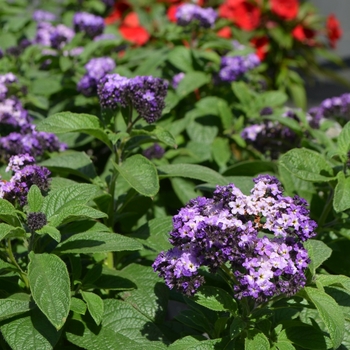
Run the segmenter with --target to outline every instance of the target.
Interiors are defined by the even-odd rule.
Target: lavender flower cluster
[[[77,90],[86,96],[91,96],[97,93],[97,85],[100,79],[104,77],[108,73],[115,69],[116,66],[114,61],[109,57],[100,57],[98,58],[94,58],[89,61],[85,66],[87,72],[80,80],[77,85]]]
[[[50,12],[44,10],[38,9],[39,10],[35,10],[32,15],[32,19],[37,22],[52,22],[56,20],[57,20],[57,16],[54,14]]]
[[[67,43],[71,41],[75,34],[72,29],[62,24],[55,26],[48,22],[39,22],[37,25],[37,30],[33,43],[53,48],[54,49],[62,49]]]
[[[34,165],[35,161],[34,157],[33,157],[28,154],[21,154],[10,157],[6,171],[13,171],[13,175],[9,181],[0,180],[0,198],[5,199],[14,204],[18,203],[20,206],[24,206],[27,202],[27,195],[29,190],[32,185],[37,185],[39,189],[45,192],[49,190],[49,178],[50,172],[47,168]]]
[[[315,235],[314,231],[317,225],[314,221],[310,219],[306,201],[298,196],[292,198],[283,196],[281,184],[274,176],[260,175],[254,179],[255,186],[248,197],[232,184],[225,186],[217,186],[212,199],[201,197],[192,200],[173,217],[173,229],[170,233],[170,242],[174,247],[168,251],[160,253],[153,264],[153,268],[165,281],[169,288],[175,288],[188,295],[193,295],[204,282],[204,277],[199,274],[200,266],[207,266],[213,274],[224,264],[231,265],[235,296],[239,299],[245,297],[254,298],[257,303],[263,302],[276,295],[293,295],[306,284],[305,271],[310,261],[307,252],[302,243]]]
[[[261,64],[260,59],[255,53],[251,53],[246,56],[222,56],[221,61],[220,70],[218,75],[220,80],[224,82],[232,82],[237,80],[243,76],[247,72],[255,68]]]
[[[83,12],[79,12],[75,14],[73,18],[73,22],[74,28],[76,32],[84,32],[88,37],[93,38],[103,33],[105,27],[104,20],[102,17],[94,15],[89,13]]]
[[[184,4],[179,6],[176,12],[176,20],[178,25],[183,26],[187,26],[192,23],[196,22],[201,27],[205,28],[209,28],[213,27],[215,22],[217,18],[217,12],[212,8],[201,8],[200,6],[193,4]]]
[[[154,143],[154,144],[143,151],[143,155],[147,158],[151,160],[152,159],[161,159],[163,156],[165,152],[165,149],[157,143]]]
[[[0,159],[7,161],[11,155],[28,153],[34,157],[40,156],[46,151],[60,151],[65,149],[66,145],[59,142],[58,138],[54,134],[43,132],[38,132],[32,122],[32,120],[28,113],[23,107],[20,101],[14,96],[7,96],[7,85],[18,80],[11,72],[4,75],[0,75],[0,89],[2,93],[0,95],[0,124],[1,128],[0,147]]]
[[[241,133],[241,137],[249,144],[262,153],[269,155],[273,159],[277,159],[282,152],[286,152],[292,148],[297,147],[300,142],[300,138],[294,131],[278,122],[274,121],[265,120],[260,124],[254,124],[244,128]],[[292,109],[287,109],[282,115],[282,117],[293,119],[300,123],[300,120]],[[260,113],[260,115],[269,115],[273,113],[272,109],[266,106]]]
[[[172,82],[172,86],[175,90],[177,88],[181,80],[185,77],[185,73],[183,72],[181,72],[173,76]]]
[[[100,103],[103,108],[108,108],[115,109],[119,103],[123,107],[130,105],[138,112],[139,116],[146,120],[148,123],[152,123],[159,119],[165,106],[165,99],[167,92],[168,82],[160,78],[149,76],[138,76],[129,79],[118,74],[108,74],[103,78],[101,79],[98,85],[98,92]]]
[[[328,98],[321,102],[320,106],[311,108],[309,111],[309,113],[312,117],[311,125],[318,128],[322,119],[339,117],[348,121],[350,118],[350,93],[345,93],[340,96],[336,97]]]

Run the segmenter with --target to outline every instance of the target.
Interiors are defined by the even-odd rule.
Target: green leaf
[[[213,183],[219,185],[227,185],[227,180],[221,175],[215,171],[209,168],[200,165],[190,164],[171,164],[165,165],[158,166],[159,176],[160,179],[164,178],[173,177],[182,177],[195,179],[200,180],[204,182]]]
[[[41,162],[40,165],[48,168],[49,170],[60,173],[62,175],[73,174],[81,177],[89,181],[97,176],[94,165],[89,157],[83,152],[67,151],[69,152],[65,152],[59,153],[56,156]]]
[[[30,253],[30,262],[28,268],[28,277],[33,298],[35,302],[51,323],[58,330],[63,326],[66,321],[70,307],[70,281],[68,272],[65,264],[60,258],[53,254],[38,254]]]
[[[47,234],[57,242],[60,242],[61,240],[61,235],[59,230],[54,227],[49,225],[45,225],[45,226],[38,230],[36,230],[36,233],[40,235],[41,234]]]
[[[168,53],[170,52],[168,48],[164,47],[164,48],[157,50],[153,50],[151,55],[147,56],[138,66],[134,72],[135,75],[151,75],[155,73],[160,65],[164,62],[167,58]]]
[[[56,75],[52,75],[49,77],[43,77],[39,79],[33,81],[32,85],[31,86],[31,93],[35,95],[40,95],[49,96],[62,90],[62,85],[60,80],[60,76]]]
[[[168,57],[168,61],[181,71],[184,72],[189,72],[193,71],[193,65],[191,53],[191,50],[183,46],[177,46],[170,50]]]
[[[72,297],[71,299],[71,303],[70,310],[76,312],[76,313],[84,315],[86,313],[87,307],[86,303],[82,300],[75,297]]]
[[[230,338],[233,339],[239,336],[244,329],[246,328],[246,324],[242,319],[242,318],[238,316],[234,318],[230,326]]]
[[[198,336],[195,337],[191,336],[187,336],[180,339],[179,339],[173,343],[167,348],[170,350],[210,350],[218,348],[222,345],[222,340],[221,338],[209,340],[207,340],[201,339],[203,340],[196,339],[200,337]]]
[[[26,312],[30,310],[33,306],[29,301],[30,300],[22,300],[14,299],[13,296],[10,297],[6,299],[0,299],[0,321],[11,318],[12,317]]]
[[[61,331],[57,331],[38,308],[36,308],[20,317],[16,317],[1,323],[0,326],[1,331],[6,341],[13,350],[33,349],[48,350],[52,350],[61,336]]]
[[[231,295],[230,295],[224,290],[220,288],[211,286],[204,286],[199,289],[194,298],[195,302],[205,307],[215,311],[229,311],[234,314],[237,310],[237,306],[236,302]]]
[[[97,186],[88,184],[78,184],[67,187],[54,191],[44,198],[44,201],[41,210],[44,214],[45,213],[48,219],[54,215],[58,215],[60,211],[64,210],[65,207],[69,206],[73,206],[86,203],[90,200],[95,197],[99,189]]]
[[[350,208],[350,179],[349,177],[345,178],[344,172],[340,172],[337,174],[338,182],[335,188],[333,202],[333,206],[335,211],[339,213],[340,212],[344,211]]]
[[[20,223],[16,213],[16,210],[12,204],[8,201],[4,199],[0,198],[0,219],[11,225],[15,225],[16,226],[20,225]]]
[[[269,350],[270,348],[269,340],[267,338],[263,333],[257,330],[251,330],[248,332],[248,336],[249,337],[245,338],[245,350]]]
[[[318,182],[327,182],[334,179],[333,174],[333,170],[331,167],[321,154],[311,150],[303,148],[299,149],[293,149],[289,151],[280,157],[279,162],[280,165],[285,167],[292,174],[297,177],[307,181]]]
[[[103,301],[97,294],[89,292],[81,291],[81,293],[87,305],[88,311],[89,309],[90,314],[98,326],[101,322],[104,311],[104,305]]]
[[[105,143],[110,149],[112,146],[107,134],[103,130],[100,120],[95,116],[87,114],[82,114],[67,112],[61,112],[50,116],[40,122],[37,126],[37,130],[40,131],[50,132],[58,134],[62,133],[75,132],[80,132],[88,134],[95,137]]]
[[[221,168],[226,168],[226,166],[228,162],[231,158],[232,157],[232,153],[230,148],[228,139],[220,138],[222,137],[218,137],[216,138],[215,138],[212,144],[212,154],[215,161],[219,166]]]
[[[263,173],[268,173],[273,174],[277,172],[276,166],[273,162],[256,160],[257,161],[246,161],[240,162],[226,169],[223,174],[225,176],[254,176]]]
[[[322,241],[316,240],[311,239],[304,242],[304,247],[307,249],[311,262],[309,266],[310,269],[313,273],[314,275],[316,269],[326,260],[330,257],[332,253],[332,249],[331,249],[324,243]]]
[[[41,206],[42,208],[43,200],[44,200],[40,190],[37,185],[32,185],[29,190],[27,197],[27,199],[30,213],[31,212],[40,212]]]
[[[207,74],[202,72],[196,71],[191,71],[193,72],[188,72],[185,76],[180,82],[178,86],[176,91],[178,96],[182,98],[186,96],[192,92],[196,89],[210,82],[210,76]]]
[[[188,201],[199,196],[200,194],[194,190],[195,186],[191,181],[181,178],[170,178],[171,183],[174,191],[184,206]]]
[[[0,240],[5,238],[9,233],[17,230],[18,229],[20,228],[16,227],[3,223],[0,223]]]
[[[172,134],[167,130],[159,126],[151,125],[149,125],[141,129],[133,129],[131,135],[147,135],[152,136],[158,140],[170,146],[171,147],[177,148],[177,145],[175,140]]]
[[[342,130],[338,137],[338,151],[340,155],[346,156],[350,149],[350,122],[348,122],[342,129]]]
[[[314,304],[318,311],[322,319],[326,326],[333,344],[333,348],[336,349],[341,345],[344,335],[345,330],[344,327],[344,317],[342,311],[334,299],[324,292],[314,288],[305,287],[305,291],[310,300]]]
[[[320,284],[324,286],[337,285],[341,285],[341,286],[349,291],[350,291],[350,277],[342,275],[325,275],[321,274],[316,276],[316,281],[322,283]]]
[[[145,196],[152,197],[158,193],[159,189],[159,181],[156,169],[153,163],[148,160],[148,159],[141,155],[135,155],[130,157],[125,160],[121,166],[113,162],[113,165],[130,186],[134,188],[136,191]]]
[[[114,233],[100,232],[82,232],[84,233],[79,233],[72,236],[65,241],[61,243],[56,247],[56,251],[62,253],[78,253],[83,254],[103,252],[118,251],[133,251],[143,249],[140,243],[133,239],[119,234]]]

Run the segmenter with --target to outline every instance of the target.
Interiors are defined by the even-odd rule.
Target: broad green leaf
[[[329,248],[326,244],[321,241],[317,240],[307,240],[309,241],[304,242],[304,247],[308,250],[308,254],[310,258],[311,262],[309,266],[314,275],[316,269],[326,260],[330,257],[332,253],[332,249]]]
[[[334,299],[324,292],[314,288],[305,287],[305,291],[311,301],[317,309],[322,319],[326,326],[333,344],[333,348],[336,349],[341,345],[344,335],[345,330],[344,327],[344,317],[342,311]]]
[[[267,106],[276,107],[283,106],[284,104],[288,99],[288,98],[287,94],[281,91],[267,91],[259,95],[259,103],[261,100],[261,102],[263,106]]]
[[[334,179],[333,174],[333,170],[331,167],[321,154],[311,150],[303,148],[299,149],[293,149],[289,151],[280,157],[279,162],[280,165],[285,167],[292,174],[297,177],[307,181],[318,182],[327,182]]]
[[[35,302],[51,323],[58,330],[63,326],[66,321],[70,307],[70,280],[66,265],[59,257],[53,254],[38,254],[30,253],[30,262],[28,268],[28,277],[33,298]]]
[[[61,336],[61,331],[57,331],[52,325],[41,311],[37,307],[21,317],[15,317],[1,323],[0,330],[6,341],[13,350],[33,349],[34,350],[40,349],[41,350],[52,350]]]
[[[236,187],[240,189],[242,193],[249,196],[252,189],[254,186],[253,178],[252,177],[244,176],[227,176],[226,178],[229,183],[233,183]]]
[[[32,185],[29,190],[27,197],[27,199],[30,213],[31,212],[39,212],[43,203],[43,199],[44,200],[40,190],[36,185]]]
[[[191,71],[193,72],[188,72],[185,76],[180,82],[178,86],[176,91],[178,96],[182,98],[186,96],[192,92],[196,89],[208,83],[209,83],[210,79],[211,79],[209,75],[205,73],[197,71]]]
[[[155,73],[160,65],[164,62],[167,58],[168,53],[170,52],[168,48],[164,47],[161,49],[157,50],[153,50],[151,55],[147,56],[138,66],[134,72],[135,75],[151,75]]]
[[[45,225],[45,226],[38,230],[36,230],[36,233],[40,235],[41,234],[47,234],[57,242],[60,242],[61,240],[61,235],[59,230],[54,227],[49,225]]]
[[[194,183],[186,179],[180,178],[170,178],[171,183],[174,191],[184,206],[188,201],[199,196],[200,194],[194,190],[195,186]]]
[[[88,311],[89,309],[90,314],[98,326],[101,322],[104,311],[104,304],[102,299],[96,294],[91,292],[81,291],[81,293],[87,305]]]
[[[4,223],[0,223],[0,240],[5,238],[9,233],[17,230],[18,228],[15,227]]]
[[[214,125],[207,125],[205,124],[206,118],[205,120],[203,116],[203,122],[199,121],[201,120],[200,118],[194,119],[190,121],[186,128],[186,131],[192,141],[199,143],[203,145],[207,145],[206,147],[210,146],[213,142],[218,133],[218,126]]]
[[[222,342],[222,338],[206,340],[204,339],[198,340],[199,336],[195,337],[191,336],[187,336],[180,339],[179,339],[173,343],[167,348],[170,350],[211,350],[223,345]]]
[[[342,129],[342,130],[338,137],[338,151],[340,155],[346,156],[350,149],[350,122],[348,122]]]
[[[238,316],[234,318],[230,326],[230,335],[231,339],[238,337],[245,328],[246,327],[246,323],[243,321],[241,317]]]
[[[45,213],[48,219],[54,215],[58,215],[61,210],[68,206],[83,204],[87,203],[90,200],[95,197],[99,189],[98,187],[93,185],[87,184],[78,184],[67,187],[65,187],[56,191],[52,192],[44,198],[43,207],[42,205],[41,211]]]
[[[212,144],[212,149],[211,149],[213,157],[216,163],[219,165],[220,169],[224,169],[232,156],[232,153],[230,148],[228,139],[220,138],[222,137],[219,137],[215,138]]]
[[[117,290],[119,291],[132,290],[138,287],[130,280],[120,276],[122,273],[121,271],[103,267],[101,272],[98,277],[91,282],[89,280],[85,281],[86,275],[83,279],[84,288],[91,289],[89,288]]]
[[[245,350],[269,350],[270,348],[269,340],[267,338],[263,333],[257,330],[252,330],[248,332],[248,336],[245,340]]]
[[[295,350],[295,348],[292,344],[291,342],[285,341],[277,341],[279,342],[275,343],[275,347],[279,350]]]
[[[0,219],[11,225],[15,225],[16,226],[20,225],[20,223],[16,213],[16,210],[12,204],[8,201],[4,199],[0,198]]]
[[[209,332],[212,328],[211,321],[202,313],[197,312],[191,309],[192,310],[185,310],[183,311],[179,314],[175,316],[175,320],[176,320],[183,324],[200,332],[201,333],[205,333]]]
[[[44,77],[33,81],[31,85],[31,93],[34,95],[40,95],[49,96],[61,90],[62,86],[59,75],[52,75],[49,77]]]
[[[148,160],[148,159],[141,155],[135,155],[128,158],[120,165],[113,162],[114,167],[127,182],[130,186],[134,188],[136,191],[145,196],[152,197],[156,195],[159,190],[159,181],[156,169],[153,163]]]
[[[86,303],[82,300],[75,297],[72,297],[71,299],[71,303],[70,310],[79,314],[85,315],[84,314],[86,313],[87,307]]]
[[[339,212],[344,211],[350,208],[350,179],[349,177],[345,178],[345,176],[343,172],[339,172],[337,178],[338,176],[338,182],[335,188],[333,202],[333,206],[335,211],[339,213]]]
[[[97,117],[92,115],[86,114],[82,114],[67,112],[61,112],[50,116],[40,122],[37,126],[37,130],[40,131],[50,132],[58,134],[72,132],[80,132],[88,134],[95,137],[105,143],[109,147],[111,148],[111,143],[107,135],[104,131],[100,121]]]
[[[131,238],[121,235],[115,233],[97,232],[82,232],[84,233],[79,233],[72,236],[65,241],[61,243],[57,246],[56,251],[62,253],[75,253],[84,254],[101,252],[120,251],[131,251],[138,250],[142,249],[142,245],[135,240]]]
[[[321,274],[316,276],[316,280],[322,284],[323,286],[340,285],[347,290],[350,291],[350,277],[343,275],[325,275]]]
[[[168,57],[168,61],[181,71],[184,72],[189,72],[193,71],[193,65],[191,53],[191,50],[183,46],[177,46],[170,50]]]
[[[151,125],[149,125],[141,129],[133,129],[131,135],[148,135],[153,137],[169,146],[176,148],[177,146],[176,142],[172,134],[167,130],[159,126]]]
[[[257,161],[246,161],[240,162],[230,167],[224,171],[223,175],[226,176],[253,176],[264,173],[276,173],[277,169],[276,165],[273,162],[256,160]]]
[[[164,178],[173,177],[182,177],[195,179],[210,183],[214,183],[218,185],[226,185],[227,181],[224,177],[215,171],[209,168],[200,165],[190,164],[170,164],[168,165],[164,165],[158,166],[159,176],[160,179]]]
[[[23,300],[13,299],[12,296],[6,299],[0,299],[0,321],[7,319],[12,317],[26,312],[30,310],[33,306],[34,305],[29,302],[29,300]]]
[[[89,157],[83,152],[68,151],[60,153],[56,156],[46,160],[40,163],[40,165],[46,167],[50,170],[58,173],[62,175],[71,174],[76,175],[89,181],[97,176],[94,165]]]
[[[211,286],[204,286],[199,289],[194,298],[195,302],[205,307],[215,311],[229,311],[234,314],[237,310],[237,305],[235,300],[224,290],[220,288]]]
[[[4,261],[1,259],[0,259],[0,273],[2,273],[5,271],[1,271],[2,270],[16,270],[17,268],[13,265]]]

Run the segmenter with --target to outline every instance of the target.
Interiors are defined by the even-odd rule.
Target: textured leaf
[[[178,86],[176,91],[179,97],[183,97],[187,96],[187,95],[203,85],[208,83],[210,80],[210,76],[207,74],[202,72],[196,71],[191,71],[193,72],[188,72],[185,76],[180,82]]]
[[[82,295],[87,305],[88,311],[89,309],[90,314],[98,326],[101,322],[104,311],[104,305],[103,301],[97,294],[89,292],[87,292],[81,291]]]
[[[71,303],[70,310],[76,312],[76,313],[84,315],[86,313],[87,307],[86,303],[82,300],[74,297],[71,298]]]
[[[64,324],[68,315],[70,307],[70,284],[69,275],[65,264],[60,258],[53,254],[38,254],[30,253],[30,262],[28,268],[28,278],[30,283],[30,287],[34,301],[49,320],[53,324],[58,331]]]
[[[321,241],[317,240],[309,240],[305,242],[304,241],[304,246],[308,251],[309,256],[311,260],[311,262],[309,266],[311,270],[314,274],[316,269],[317,268],[326,260],[330,257],[332,253],[332,249],[329,248],[326,244]]]
[[[147,135],[153,137],[171,147],[172,147],[176,148],[177,146],[176,142],[172,134],[167,130],[159,126],[151,125],[149,125],[141,129],[133,129],[132,131],[132,135]]]
[[[126,159],[122,165],[113,164],[122,177],[126,180],[128,184],[141,194],[145,196],[153,197],[158,193],[159,189],[159,181],[156,169],[153,163],[146,158],[141,155],[135,155]]]
[[[45,226],[38,230],[36,230],[36,233],[39,234],[47,234],[51,237],[57,242],[60,242],[61,240],[61,235],[59,230],[54,227],[49,225],[45,225]]]
[[[193,71],[193,65],[192,61],[191,50],[183,46],[177,46],[170,50],[168,57],[169,62],[171,63],[182,72],[188,72]]]
[[[215,161],[219,166],[221,168],[225,168],[232,155],[231,149],[230,148],[228,139],[221,138],[217,138],[216,137],[212,145],[212,154]]]
[[[44,200],[40,190],[36,185],[32,185],[30,188],[28,193],[27,198],[29,209],[30,212],[39,212],[42,206]]]
[[[347,290],[350,291],[350,277],[342,275],[327,275],[319,274],[321,275],[317,275],[316,281],[320,282],[323,286],[340,285]]]
[[[240,162],[231,166],[224,171],[223,175],[226,176],[254,176],[263,173],[268,173],[272,174],[276,173],[276,166],[273,162],[256,160],[254,161],[248,161]]]
[[[50,116],[42,120],[37,126],[38,131],[52,132],[57,134],[71,132],[80,132],[88,134],[95,137],[103,142],[110,147],[112,146],[107,134],[104,131],[99,119],[95,116],[87,114],[82,114],[67,112],[61,112]]]
[[[345,329],[344,321],[345,323],[344,317],[342,311],[334,299],[325,293],[315,288],[305,287],[305,290],[308,296],[317,309],[322,319],[326,326],[333,344],[333,348],[336,349],[341,345],[344,335]]]
[[[234,314],[237,310],[237,306],[236,302],[226,291],[222,289],[217,287],[207,286],[203,286],[198,291],[195,296],[195,302],[203,306],[215,311],[229,311]]]
[[[253,331],[249,331],[248,336],[245,340],[245,350],[269,350],[270,348],[269,340],[267,338],[263,333],[257,330],[251,330]]]
[[[131,251],[138,250],[142,249],[142,245],[135,240],[131,238],[120,235],[115,233],[97,232],[85,232],[83,233],[79,233],[72,236],[57,246],[56,251],[63,253],[77,253],[84,254],[101,252],[120,251]]]
[[[291,173],[295,176],[302,179],[307,181],[318,182],[326,182],[334,179],[333,175],[333,171],[331,167],[321,154],[311,150],[303,148],[299,149],[293,149],[289,151],[280,157],[279,164],[283,166]]]
[[[226,185],[227,181],[224,177],[215,171],[209,168],[200,165],[192,164],[171,164],[165,165],[158,166],[159,176],[160,178],[177,177],[182,177],[196,179],[201,181],[215,184],[220,185]]]
[[[0,328],[3,335],[6,341],[13,350],[33,349],[34,350],[52,350],[58,341],[61,335],[61,331],[57,331],[38,308],[36,308],[20,317],[16,317],[1,323]]]
[[[340,155],[347,156],[347,154],[350,149],[350,122],[348,122],[342,129],[338,137],[338,151]]]
[[[196,185],[192,182],[186,179],[180,178],[170,178],[171,183],[174,191],[184,206],[188,201],[199,196],[201,194],[194,190],[195,186]]]
[[[338,182],[335,188],[333,203],[334,211],[339,212],[344,211],[350,208],[350,178],[345,178],[345,176],[343,172],[339,172],[337,178],[338,176]]]
[[[204,340],[199,340],[191,336],[187,336],[180,339],[179,339],[173,343],[167,348],[170,350],[210,350],[215,349],[218,344],[218,346],[222,345],[221,343],[222,339]]]
[[[5,238],[10,232],[15,231],[19,228],[17,228],[15,227],[4,223],[0,223],[0,240]]]
[[[29,300],[21,300],[15,299],[14,300],[12,296],[6,299],[0,299],[0,321],[7,319],[12,317],[26,312],[30,310],[30,309],[34,306],[30,304]]]
[[[20,223],[17,216],[16,211],[14,207],[11,203],[4,199],[0,198],[0,219],[11,225],[13,225],[18,226]]]

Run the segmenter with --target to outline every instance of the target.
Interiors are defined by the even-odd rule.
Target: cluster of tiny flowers
[[[116,35],[111,33],[105,33],[100,35],[99,35],[93,38],[95,39],[92,40],[96,41],[107,40],[113,40],[117,39]]]
[[[57,26],[53,26],[50,22],[40,22],[37,26],[37,31],[34,39],[34,43],[37,44],[50,47],[56,49],[62,49],[67,43],[71,41],[75,34],[72,29],[62,24],[58,24]]]
[[[199,26],[205,28],[209,28],[213,27],[215,22],[217,18],[217,12],[212,8],[201,8],[200,6],[193,4],[183,4],[177,8],[176,15],[176,20],[178,25],[183,26],[187,26],[190,24],[195,22],[199,24]]]
[[[185,73],[183,72],[181,72],[173,76],[172,82],[172,86],[175,90],[177,88],[181,80],[185,77]]]
[[[52,22],[56,20],[57,20],[57,16],[54,14],[50,12],[44,10],[38,9],[39,10],[35,10],[32,15],[32,19],[37,22]]]
[[[137,76],[133,78],[129,78],[123,77],[118,74],[108,74],[103,78],[101,79],[98,85],[98,93],[101,104],[103,108],[116,108],[118,104],[124,107],[130,104],[138,112],[139,116],[146,120],[148,123],[152,123],[159,119],[165,106],[165,98],[167,93],[168,83],[164,80],[160,78],[149,76]]]
[[[220,80],[224,82],[232,82],[237,80],[243,76],[247,72],[255,68],[261,64],[260,59],[255,53],[251,53],[246,56],[222,56],[221,61],[220,70],[218,75]]]
[[[104,23],[104,19],[102,17],[94,15],[89,13],[83,12],[79,12],[74,15],[73,19],[73,23],[74,27],[77,32],[84,32],[88,37],[93,38],[103,33],[105,25]]]
[[[7,171],[13,171],[13,175],[9,181],[0,181],[0,198],[5,199],[14,204],[17,203],[21,206],[24,206],[27,202],[27,195],[29,190],[32,185],[37,185],[39,189],[45,192],[49,190],[49,184],[50,180],[49,178],[50,172],[47,168],[34,165],[35,159],[28,154],[21,155],[17,155],[10,158],[8,168],[7,166]]]
[[[94,58],[89,61],[85,66],[87,72],[80,80],[77,85],[77,90],[86,96],[91,96],[97,93],[97,85],[100,79],[104,77],[108,73],[114,70],[116,66],[114,61],[109,57],[101,57],[99,58]]]
[[[302,243],[315,235],[316,223],[310,219],[306,201],[298,196],[292,197],[283,196],[281,184],[274,176],[260,175],[254,179],[255,186],[248,197],[232,184],[225,186],[217,186],[212,199],[202,197],[192,200],[173,217],[173,229],[170,233],[170,242],[174,247],[166,252],[161,252],[153,264],[153,268],[165,281],[169,288],[174,288],[188,295],[193,295],[205,279],[199,273],[200,266],[207,266],[210,272],[215,273],[222,264],[230,264],[234,277],[234,289],[236,298],[251,297],[259,303],[281,294],[293,295],[306,284],[305,271],[310,261],[307,252]]]
[[[262,153],[269,155],[272,159],[276,159],[279,157],[280,153],[288,151],[289,149],[297,147],[300,141],[300,138],[294,131],[278,122],[274,121],[265,120],[260,124],[256,124],[248,126],[242,130],[241,137],[249,144]],[[292,109],[288,109],[281,115],[284,117],[293,119],[299,122],[300,120]],[[259,113],[262,115],[269,115],[273,113],[272,108],[266,107]]]
[[[147,158],[151,160],[152,159],[161,159],[163,156],[165,152],[164,148],[157,143],[155,143],[150,147],[148,148],[143,151],[143,155]]]
[[[8,88],[7,85],[17,82],[17,77],[12,73],[6,73],[8,74],[0,75],[0,101],[3,101],[6,97],[8,92]]]
[[[27,224],[29,228],[31,231],[35,231],[40,229],[47,224],[47,219],[45,214],[41,212],[37,212],[33,213],[29,213],[27,216]]]
[[[336,97],[328,98],[321,102],[320,106],[311,108],[308,113],[312,116],[312,122],[311,124],[315,127],[319,127],[321,120],[327,118],[334,118],[339,117],[348,121],[350,118],[350,93],[345,93],[340,96]]]

